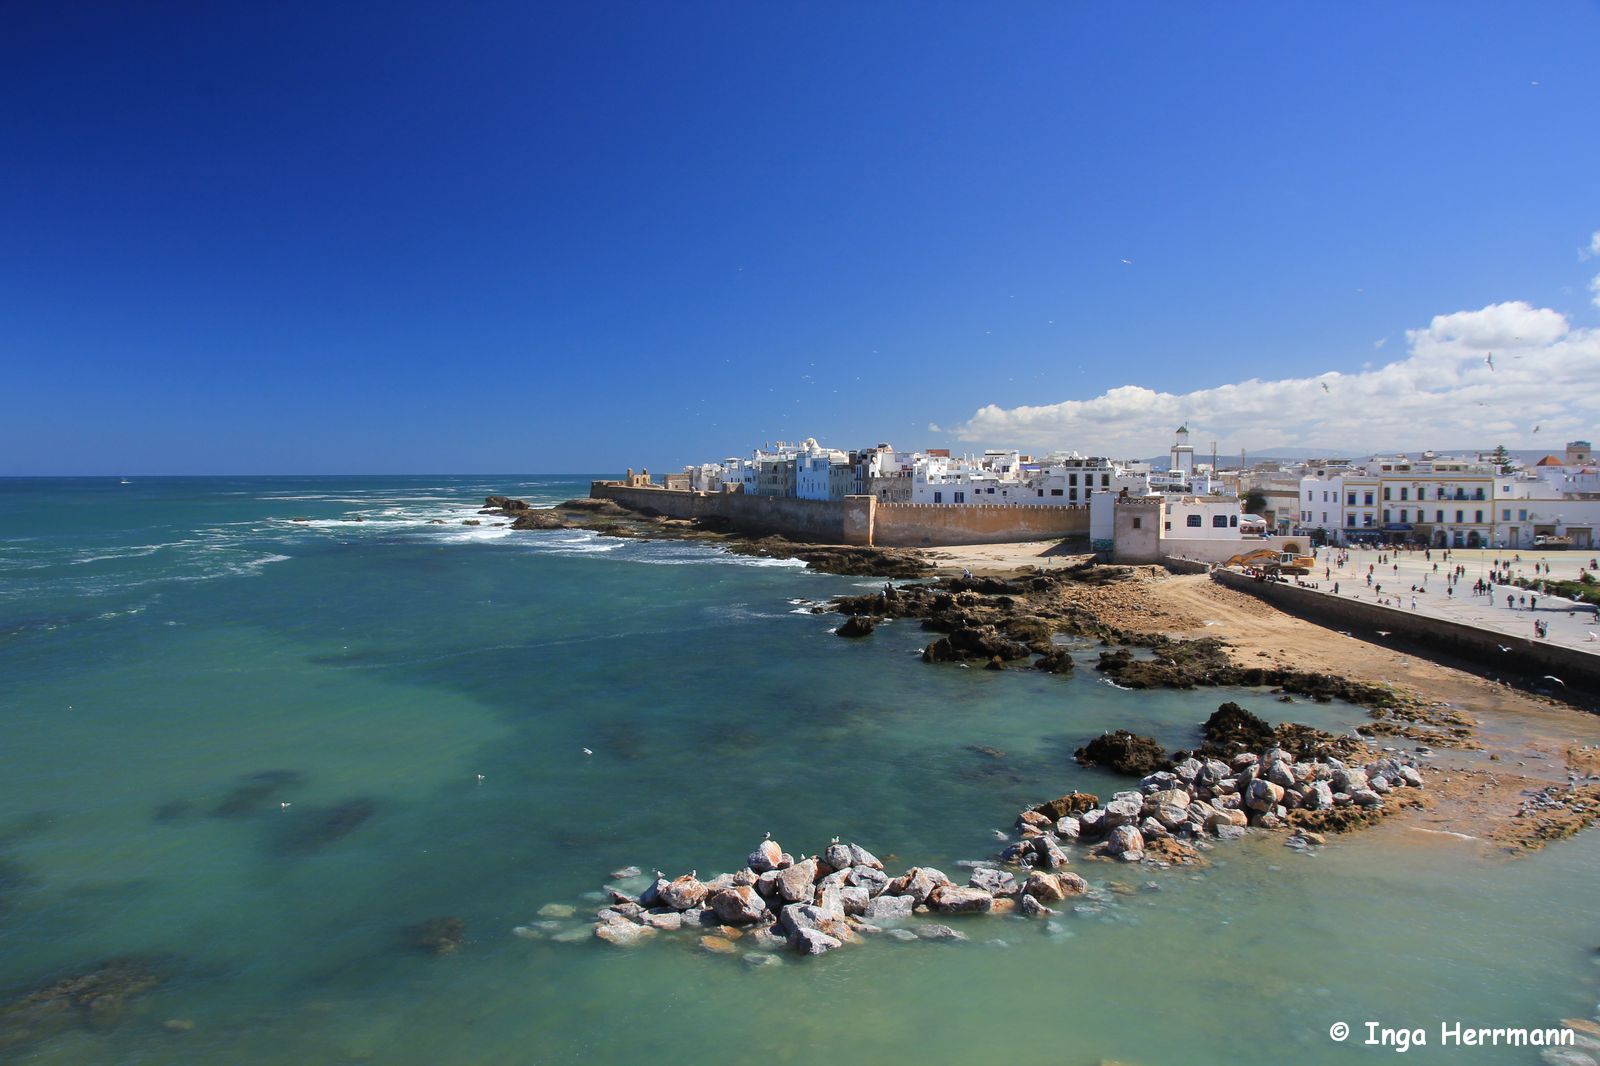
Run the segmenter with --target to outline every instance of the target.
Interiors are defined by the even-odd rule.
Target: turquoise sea
[[[970,919],[968,944],[878,942],[760,970],[664,938],[635,951],[512,935],[551,902],[580,908],[620,865],[709,874],[735,868],[768,830],[795,854],[853,838],[899,867],[989,857],[1021,804],[1120,781],[1074,764],[1071,750],[1105,728],[1128,726],[1180,746],[1222,699],[1335,729],[1361,720],[1355,707],[1276,704],[1262,691],[1125,693],[1086,670],[1069,677],[924,666],[914,655],[926,636],[904,622],[848,643],[809,604],[874,584],[691,546],[461,525],[492,491],[549,503],[587,492],[587,476],[0,480],[0,1004],[118,956],[145,958],[165,979],[115,1012],[69,1011],[21,1034],[0,1027],[0,1061],[29,1063],[591,1063],[768,1060],[968,1062],[987,1057],[1065,1064],[1353,1063],[1394,1052],[1361,1045],[1367,1020],[1429,1032],[1404,1062],[1538,1063],[1538,1052],[1437,1047],[1438,1023],[1541,1026],[1597,1013],[1600,833],[1510,863],[1459,839],[1384,827],[1302,856],[1268,835],[1217,848],[1201,873],[1078,862],[1079,871],[1110,891],[1101,910],[1052,920]],[[460,950],[438,957],[413,946],[406,928],[442,916],[465,922]],[[1326,1035],[1341,1020],[1357,1030],[1344,1044]]]

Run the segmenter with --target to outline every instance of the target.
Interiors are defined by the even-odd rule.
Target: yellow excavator
[[[1233,556],[1221,564],[1222,567],[1237,567],[1258,569],[1271,573],[1280,573],[1300,575],[1309,574],[1316,566],[1314,557],[1290,552],[1282,552],[1268,548],[1262,548]]]

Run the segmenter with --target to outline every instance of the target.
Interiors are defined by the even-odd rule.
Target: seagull
[[[479,772],[476,776],[477,781],[481,782],[485,780],[485,775]]]
[[[768,831],[764,833],[764,840],[771,840],[772,834]]]
[[[591,756],[594,754],[592,750],[584,746],[581,750],[583,755],[587,756]]]
[[[831,838],[830,844],[836,844],[840,843],[840,836],[835,836]]]
[[[1377,633],[1380,637],[1386,637],[1391,635],[1391,631],[1378,630]]]
[[[1535,433],[1539,432],[1540,427],[1541,426],[1537,425],[1533,428],[1532,432]]]
[[[1510,647],[1502,645],[1497,645],[1500,651],[1504,653],[1508,653],[1514,650]]]
[[[1485,356],[1485,362],[1491,371],[1495,370],[1492,352]]]
[[[1542,679],[1554,682],[1559,685],[1565,688],[1565,682],[1558,678],[1552,675],[1543,675]]]
[[[1007,840],[1008,836],[1005,832],[999,829],[993,829],[992,832],[995,838],[1001,840]]]
[[[1325,393],[1330,392],[1329,386],[1326,382],[1322,382],[1321,387]]]
[[[1133,261],[1131,259],[1123,258],[1120,262],[1125,265],[1132,265]]]

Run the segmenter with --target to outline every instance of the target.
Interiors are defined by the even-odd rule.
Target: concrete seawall
[[[888,547],[914,547],[1052,540],[1088,535],[1088,506],[1012,506],[973,504],[920,504],[884,503],[869,495],[826,501],[634,487],[612,482],[593,482],[591,497],[611,500],[634,511],[651,511],[679,519],[713,519],[723,521],[740,532],[755,535],[778,534],[795,540]]]
[[[1440,652],[1459,662],[1465,661],[1475,673],[1553,675],[1566,684],[1565,698],[1587,705],[1583,695],[1600,692],[1600,654],[1512,635],[1364,601],[1301,588],[1290,583],[1260,581],[1241,573],[1219,569],[1212,572],[1212,581],[1255,596],[1292,615],[1330,628],[1366,631],[1384,630],[1399,640]]]

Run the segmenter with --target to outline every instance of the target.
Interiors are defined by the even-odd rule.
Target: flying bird
[[[1377,630],[1377,635],[1381,637],[1386,637],[1391,635],[1391,631]]]
[[[1559,678],[1552,675],[1544,675],[1542,679],[1551,681],[1565,688],[1565,682]]]
[[[1491,371],[1495,370],[1492,352],[1485,356],[1485,362]]]
[[[1537,425],[1533,428],[1532,432],[1535,433],[1539,432],[1540,427],[1541,426]]]
[[[1131,259],[1123,258],[1120,262],[1125,265],[1132,265],[1133,261]]]
[[[584,756],[591,756],[594,754],[592,750],[584,746],[581,750]]]
[[[1329,386],[1326,382],[1322,382],[1321,385],[1322,390],[1326,393],[1330,392]]]
[[[1497,645],[1500,651],[1504,653],[1508,653],[1514,650],[1510,647],[1502,645]]]

